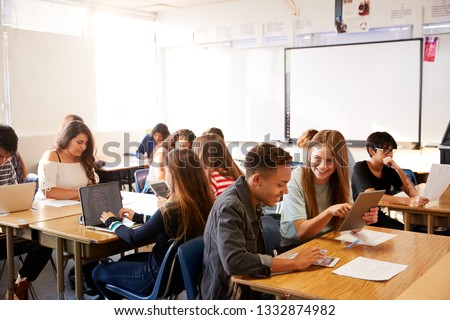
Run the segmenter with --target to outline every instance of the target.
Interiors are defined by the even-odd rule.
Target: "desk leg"
[[[74,259],[75,281],[75,293],[76,299],[81,300],[83,296],[82,279],[82,271],[81,250],[81,245],[79,242],[75,242],[74,245]]]
[[[409,212],[405,212],[403,213],[404,221],[404,230],[406,231],[410,231],[411,227],[411,214]]]
[[[428,214],[427,219],[427,233],[429,234],[433,234],[434,232],[434,216],[432,214]]]
[[[57,238],[56,241],[56,259],[57,281],[57,287],[58,299],[60,300],[64,300],[65,298],[65,294],[64,273],[64,263],[63,259],[64,249],[63,239],[61,238]]]
[[[8,285],[7,290],[8,296],[11,300],[14,294],[14,277],[15,271],[14,250],[14,243],[13,228],[7,226],[6,229],[6,234],[7,254],[8,276]]]

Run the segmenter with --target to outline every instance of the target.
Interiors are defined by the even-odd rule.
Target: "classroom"
[[[37,172],[42,154],[52,146],[62,120],[68,114],[76,114],[82,117],[95,138],[96,156],[100,160],[121,162],[123,156],[135,153],[144,135],[158,123],[165,123],[173,131],[188,127],[198,136],[210,126],[223,129],[229,150],[236,161],[242,161],[247,151],[257,143],[268,142],[278,145],[293,155],[295,161],[303,152],[294,142],[305,129],[337,129],[350,141],[348,148],[357,162],[368,159],[364,141],[372,131],[388,131],[400,143],[394,159],[404,168],[411,170],[420,181],[425,183],[432,164],[442,163],[443,154],[450,151],[442,145],[449,130],[450,72],[450,1],[422,0],[212,0],[166,1],[132,0],[123,1],[89,0],[84,1],[2,0],[2,49],[0,53],[0,123],[12,126],[19,137],[19,150],[29,172]],[[319,90],[311,95],[324,96],[317,106],[297,109],[296,102],[303,93],[295,94],[296,84],[310,81]],[[352,4],[370,2],[370,11],[356,17],[344,10]],[[382,55],[389,73],[376,72],[376,67],[370,66],[370,58]],[[426,61],[422,50],[429,45],[429,41],[437,41],[435,61]],[[318,64],[295,65],[295,57],[302,57],[303,52]],[[353,53],[371,42],[384,46],[363,51],[358,57]],[[337,31],[336,19],[348,18],[345,32]],[[344,75],[352,69],[365,79],[352,81]],[[401,50],[416,52],[409,65]],[[395,295],[375,298],[362,295],[362,299],[396,299]],[[335,55],[335,59],[323,64],[323,58]],[[301,81],[302,72],[294,73],[298,69],[309,73]],[[346,48],[339,57],[334,48]],[[395,46],[411,43],[413,49]],[[355,98],[353,92],[368,89]],[[350,107],[346,97],[357,102]],[[344,105],[334,104],[333,100],[343,101]],[[297,48],[311,48],[311,53],[304,51]],[[133,188],[129,179],[128,191]]]

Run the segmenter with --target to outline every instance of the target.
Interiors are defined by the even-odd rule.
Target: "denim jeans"
[[[103,264],[100,264],[94,268],[92,275],[94,282],[99,290],[107,299],[111,300],[122,299],[123,297],[106,289],[106,284],[111,284],[132,291],[150,295],[153,289],[160,267],[153,258],[151,253],[138,253],[126,256],[115,262]]]

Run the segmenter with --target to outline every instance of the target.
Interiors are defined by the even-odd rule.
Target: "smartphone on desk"
[[[157,180],[159,181],[154,181],[149,183],[150,186],[154,193],[158,196],[165,198],[167,198],[170,192],[170,190],[168,186],[164,180]]]

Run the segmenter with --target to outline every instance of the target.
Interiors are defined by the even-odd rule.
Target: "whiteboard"
[[[286,117],[287,125],[286,136],[296,138],[305,130],[310,128],[339,130],[348,141],[352,141],[355,145],[362,144],[373,131],[386,131],[396,138],[397,142],[406,146],[418,146],[420,142],[422,68],[422,39],[315,47],[286,49],[286,100],[287,108]]]

